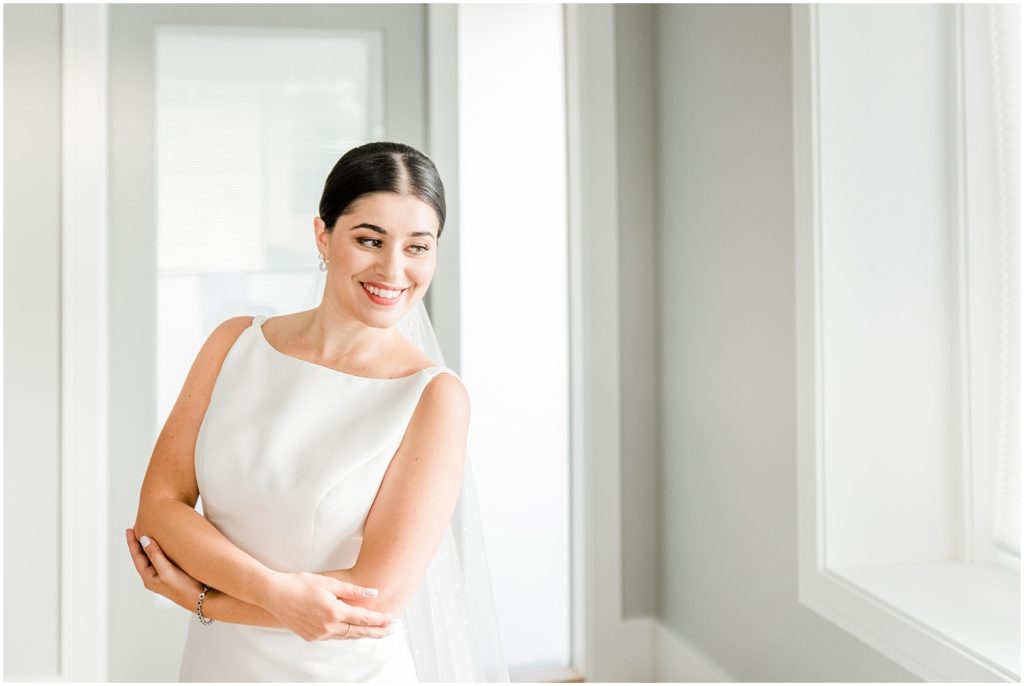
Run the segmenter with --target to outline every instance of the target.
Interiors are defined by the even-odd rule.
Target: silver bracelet
[[[204,585],[204,590],[200,593],[197,604],[196,609],[197,614],[200,621],[203,625],[208,625],[214,621],[214,620],[204,617],[202,613],[202,607],[206,592],[211,588],[207,585]]]

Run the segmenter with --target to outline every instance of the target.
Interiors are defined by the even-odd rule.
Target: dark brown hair
[[[438,240],[444,225],[446,208],[443,185],[433,162],[424,154],[408,145],[392,142],[372,142],[354,148],[345,153],[334,166],[326,180],[319,207],[319,215],[329,230],[333,229],[338,217],[344,214],[355,200],[365,195],[378,192],[391,192],[416,195],[433,208],[439,219]]]

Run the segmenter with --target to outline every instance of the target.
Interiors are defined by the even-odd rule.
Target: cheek
[[[432,260],[428,263],[422,263],[418,264],[410,271],[416,283],[422,288],[426,287],[432,279],[435,272],[436,261]]]
[[[334,258],[338,261],[338,265],[344,273],[355,274],[365,271],[369,263],[364,254],[357,251],[343,251]]]

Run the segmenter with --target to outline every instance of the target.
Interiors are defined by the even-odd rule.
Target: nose
[[[379,254],[380,257],[375,270],[379,276],[382,282],[393,284],[396,282],[404,267],[404,258],[401,245],[396,245],[387,250],[382,250]]]

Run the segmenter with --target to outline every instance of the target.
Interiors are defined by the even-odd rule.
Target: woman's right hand
[[[354,601],[372,597],[364,587],[327,576],[304,572],[292,573],[278,573],[263,603],[263,607],[272,614],[286,627],[307,641],[330,639],[351,639],[367,637],[381,638],[393,633],[392,616],[366,608],[351,605],[345,602],[345,597]]]

